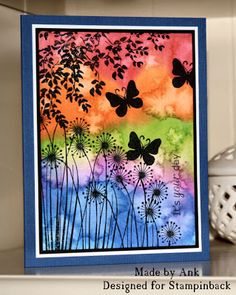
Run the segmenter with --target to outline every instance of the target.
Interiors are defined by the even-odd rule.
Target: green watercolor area
[[[132,125],[124,123],[118,126],[102,131],[111,133],[114,138],[117,142],[117,145],[122,146],[126,150],[128,150],[129,135],[131,131],[135,131],[139,138],[142,134],[145,138],[142,144],[145,144],[145,141],[148,137],[151,141],[157,138],[161,138],[162,142],[159,150],[159,154],[163,154],[166,159],[170,161],[173,154],[177,154],[181,157],[181,161],[188,163],[188,170],[193,171],[194,157],[194,144],[193,142],[194,138],[193,121],[183,121],[177,118],[169,117],[163,119],[152,117],[148,124],[138,124]],[[54,143],[60,148],[64,149],[64,137],[56,135]],[[49,140],[43,140],[41,143],[41,148],[45,148],[46,145],[49,144]],[[96,135],[90,135],[91,140],[96,140]]]

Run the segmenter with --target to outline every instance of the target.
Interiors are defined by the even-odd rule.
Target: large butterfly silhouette
[[[139,92],[133,80],[130,80],[128,84],[127,89],[125,89],[125,94],[126,95],[122,96],[117,93],[118,89],[117,91],[116,89],[116,93],[106,92],[106,97],[109,101],[111,106],[115,108],[116,108],[116,114],[120,117],[122,117],[126,115],[128,108],[132,107],[135,108],[140,108],[143,106],[143,102],[141,98],[137,97],[139,94]]]
[[[184,61],[182,64],[177,58],[174,58],[172,64],[173,62],[173,67],[172,74],[176,76],[176,77],[173,78],[172,83],[175,88],[179,88],[183,86],[185,83],[185,82],[191,86],[193,89],[195,85],[195,78],[194,71],[194,67],[193,67],[190,69],[186,69],[185,65],[188,65],[188,62]],[[191,67],[191,64],[190,65]]]
[[[161,144],[161,140],[162,139],[158,138],[152,141],[149,140],[151,139],[147,139],[147,144],[143,145],[141,141],[142,136],[139,138],[136,133],[133,130],[130,134],[129,143],[128,142],[128,147],[132,149],[127,152],[127,159],[130,160],[134,160],[140,157],[142,157],[146,165],[151,165],[154,163],[155,159],[153,155],[159,154],[158,153],[158,151]]]

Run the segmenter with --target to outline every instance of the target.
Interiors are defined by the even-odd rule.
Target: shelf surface
[[[135,276],[135,271],[141,268],[149,270],[155,269],[160,270],[161,274],[165,269],[174,269],[179,274],[183,268],[190,271],[196,269],[200,276],[223,276],[236,277],[236,245],[231,244],[224,241],[216,240],[211,242],[211,261],[197,262],[160,263],[147,264],[111,265],[79,266],[74,267],[56,267],[38,268],[24,269],[23,258],[23,249],[18,249],[0,252],[0,276],[41,275],[49,275],[88,276],[111,276],[118,277]]]

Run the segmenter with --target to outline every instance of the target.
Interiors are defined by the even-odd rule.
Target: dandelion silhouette
[[[100,135],[98,135],[94,143],[94,148],[95,148],[97,152],[103,151],[104,154],[106,154],[113,149],[114,149],[116,141],[113,136],[109,133],[102,132]]]
[[[52,169],[57,167],[63,162],[63,158],[62,149],[61,149],[54,144],[49,144],[44,148],[43,148],[41,152],[42,156],[42,163],[44,167],[48,166]]]
[[[140,207],[137,207],[138,211],[138,213],[140,216],[141,220],[143,220],[143,219],[148,223],[156,222],[154,221],[161,216],[161,206],[155,200],[149,199],[148,198],[146,205],[145,202],[142,202]]]
[[[153,199],[159,201],[157,202],[161,202],[167,198],[168,194],[168,189],[165,183],[162,181],[155,180],[154,182],[150,183],[147,189],[147,194]]]
[[[89,129],[90,125],[82,118],[78,119],[77,117],[76,119],[71,122],[70,122],[68,130],[69,135],[72,137],[80,137],[86,135],[88,135],[90,133]]]
[[[124,166],[120,166],[112,171],[111,179],[118,189],[123,188],[126,184],[130,184],[131,180],[131,171],[128,171]]]
[[[165,225],[161,226],[161,228],[159,232],[158,231],[158,235],[161,239],[163,243],[167,243],[169,247],[170,246],[176,244],[179,239],[181,239],[182,234],[181,233],[181,229],[175,222],[169,221],[171,222],[167,221]]]
[[[95,183],[89,183],[86,187],[86,191],[82,193],[84,194],[86,199],[87,199],[89,203],[94,202],[97,204],[101,204],[103,201],[105,197],[105,186],[101,183],[93,182]]]
[[[134,164],[133,178],[133,182],[135,183],[139,182],[139,181],[143,183],[148,183],[151,179],[152,181],[153,175],[153,169],[149,166],[141,162],[139,164],[135,165]]]
[[[107,157],[108,163],[108,167],[113,169],[119,167],[117,166],[121,166],[127,162],[126,156],[126,152],[125,151],[122,147],[118,146],[116,147],[110,151],[109,152]]]
[[[88,137],[84,136],[81,136],[77,138],[76,137],[72,144],[71,149],[72,154],[76,154],[80,157],[78,158],[84,157],[87,153],[91,151],[90,140]]]

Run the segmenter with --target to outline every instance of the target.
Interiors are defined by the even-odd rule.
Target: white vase
[[[219,236],[232,242],[236,245],[236,146],[231,146],[215,156],[209,161],[209,210],[210,222],[212,227],[216,232]]]

